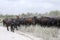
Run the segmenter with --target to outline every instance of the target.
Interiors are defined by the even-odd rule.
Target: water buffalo
[[[9,19],[4,19],[3,22],[3,26],[7,25],[6,24],[6,21]]]
[[[18,19],[4,19],[3,21],[3,25],[6,25],[8,32],[9,30],[8,26],[9,28],[10,26],[11,31],[15,32],[14,31],[14,29],[15,27],[18,31],[17,26],[19,23],[20,22],[16,20]]]
[[[56,24],[56,20],[54,18],[50,18],[50,19],[47,24],[48,28],[50,26],[55,26]]]
[[[10,25],[11,31],[15,32],[14,31],[14,29],[12,23],[13,25],[12,20],[13,19],[4,19],[3,21],[3,25],[6,25],[8,32],[9,30],[8,26],[9,27]]]
[[[40,24],[42,26],[47,26],[47,24],[50,19],[49,17],[41,17],[39,18],[38,19],[38,24]]]
[[[38,24],[39,21],[38,20],[37,16],[34,16],[33,18],[35,26],[37,24]]]
[[[28,25],[35,24],[35,20],[33,18],[29,17],[30,18],[25,18],[25,24]]]
[[[56,17],[54,18],[55,20],[55,26],[60,26],[60,17]]]
[[[58,27],[60,26],[60,17],[53,17],[49,19],[47,23],[47,26],[51,26]]]

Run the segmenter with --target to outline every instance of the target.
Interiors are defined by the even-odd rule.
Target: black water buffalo
[[[47,24],[51,26],[60,26],[60,18],[58,17],[54,17],[50,18],[50,19]]]
[[[14,31],[14,29],[12,19],[4,19],[3,21],[3,25],[6,25],[8,32],[9,30],[8,26],[9,27],[10,25],[11,31],[15,32]]]
[[[48,28],[50,26],[55,26],[57,22],[56,21],[54,18],[50,18],[50,19],[47,23]]]
[[[35,17],[32,17],[34,21],[35,26],[37,23],[38,25],[39,20],[38,20],[37,16],[33,16]]]
[[[51,17],[44,17],[41,19],[41,22],[43,22],[41,23],[42,25],[47,25],[47,26],[55,26],[55,27],[59,27],[60,26],[60,17],[53,17],[51,18]],[[42,23],[43,23],[43,24]]]
[[[3,21],[3,25],[6,25],[8,32],[9,30],[8,26],[9,27],[12,29],[10,30],[14,32],[14,28],[16,28],[18,31],[17,26],[18,25],[19,27],[19,21],[16,19],[4,19]]]
[[[3,22],[3,26],[7,25],[6,24],[6,21],[9,19],[4,19]]]
[[[55,20],[55,26],[60,26],[60,17],[56,17],[54,18]]]
[[[42,17],[38,18],[38,24],[40,24],[42,26],[47,26],[48,21],[49,23],[50,18],[48,17]]]
[[[19,21],[20,25],[25,25],[25,18],[19,18]]]

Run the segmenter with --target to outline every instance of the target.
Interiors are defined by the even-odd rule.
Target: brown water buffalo
[[[30,18],[25,18],[25,24],[28,25],[35,24],[35,20],[33,18],[29,17]]]

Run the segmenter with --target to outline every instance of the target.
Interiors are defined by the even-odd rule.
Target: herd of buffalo
[[[8,28],[10,25],[11,31],[15,32],[14,31],[15,27],[18,31],[18,28],[16,28],[21,26],[19,25],[34,25],[38,24],[42,26],[46,26],[49,27],[54,26],[59,27],[60,25],[60,17],[40,17],[38,18],[37,16],[24,18],[22,17],[18,17],[17,15],[17,18],[9,18],[3,19],[3,25],[5,25],[6,26],[8,31],[9,31],[9,28]]]

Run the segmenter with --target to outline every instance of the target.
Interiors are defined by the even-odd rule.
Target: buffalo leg
[[[14,26],[11,26],[11,31],[14,32]]]
[[[16,25],[13,27],[17,29],[15,30],[18,30],[17,25]]]
[[[17,26],[20,27],[20,24]]]
[[[8,25],[7,27],[8,32],[9,30]]]

